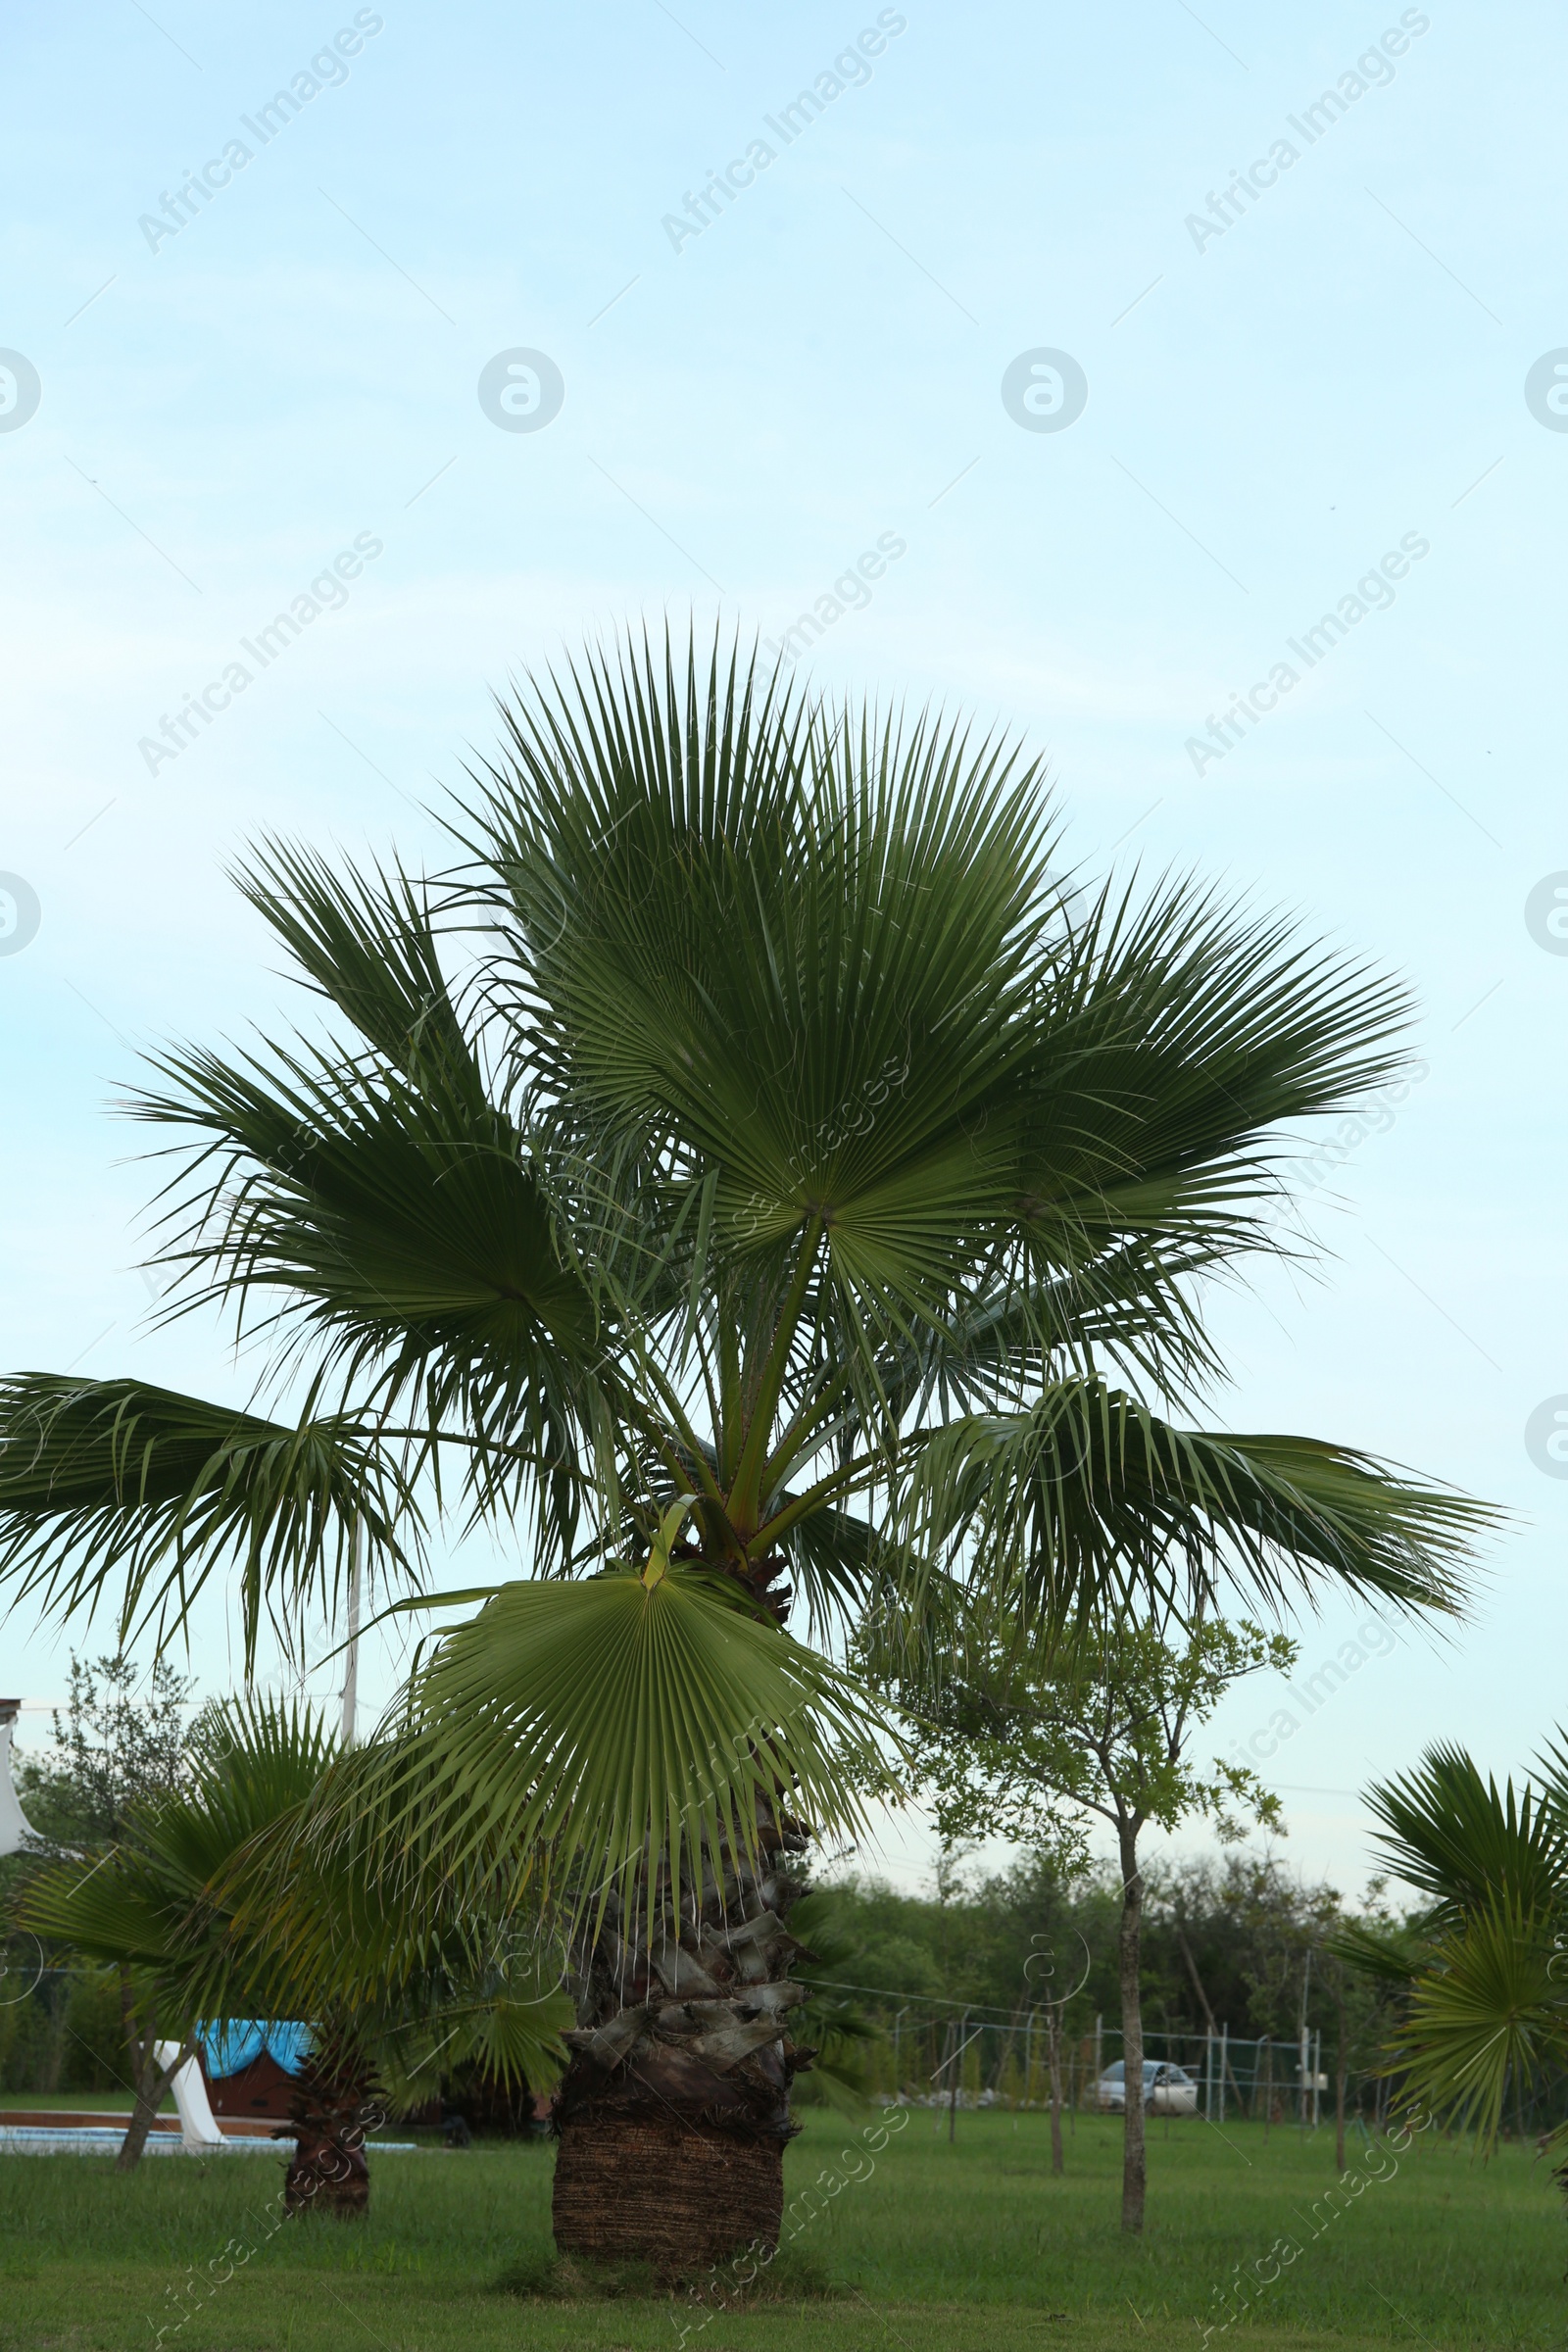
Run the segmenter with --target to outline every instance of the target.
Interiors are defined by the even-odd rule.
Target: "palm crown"
[[[1516,2109],[1560,2071],[1568,2051],[1568,2011],[1563,1992],[1568,1921],[1568,1754],[1560,1741],[1542,1758],[1540,1783],[1517,1791],[1510,1778],[1500,1790],[1464,1749],[1443,1742],[1427,1750],[1416,1769],[1368,1790],[1380,1858],[1423,1899],[1420,1914],[1396,1936],[1347,1930],[1336,1941],[1340,1955],[1401,1990],[1400,2013],[1389,2037],[1388,2072],[1397,2077],[1402,2103],[1475,2133],[1483,2151],[1494,2146],[1512,2095]],[[1558,2184],[1568,2192],[1568,2125],[1552,2133]]]

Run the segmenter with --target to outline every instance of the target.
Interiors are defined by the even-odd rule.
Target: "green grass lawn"
[[[1416,2138],[1392,2178],[1371,2180],[1343,2212],[1312,2205],[1333,2182],[1333,2134],[1227,2124],[1224,2135],[1197,2121],[1152,2126],[1149,2228],[1141,2242],[1119,2232],[1119,2125],[1079,2117],[1064,2180],[1051,2178],[1047,2122],[1037,2115],[960,2114],[956,2146],[930,2112],[916,2111],[874,2163],[805,2225],[769,2275],[767,2302],[530,2294],[549,2265],[549,2143],[372,2157],[372,2214],[364,2226],[272,2221],[280,2164],[271,2158],[156,2159],[122,2180],[105,2159],[0,2157],[0,2352],[150,2352],[196,2280],[209,2282],[166,2352],[345,2352],[634,2350],[701,2352],[1014,2352],[1014,2347],[1198,2346],[1237,2264],[1256,2262],[1282,2237],[1300,2252],[1213,2344],[1559,2348],[1568,2340],[1568,2234],[1560,2203],[1531,2150],[1509,2146],[1485,2170],[1458,2148]],[[865,2167],[838,2155],[862,2143],[859,2128],[815,2109],[787,2158],[787,2193]],[[215,2278],[254,2248],[229,2279]]]

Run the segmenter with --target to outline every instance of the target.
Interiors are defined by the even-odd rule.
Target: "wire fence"
[[[904,2011],[885,2021],[865,2047],[865,2070],[877,2089],[906,2102],[957,2106],[1040,2107],[1050,2103],[1054,2088],[1064,2107],[1076,2110],[1120,2105],[1125,2092],[1119,2078],[1106,2080],[1122,2057],[1123,2034],[1097,2016],[1092,2031],[1064,2033],[1048,2008],[1031,2009],[1009,2020],[983,2019],[957,2007],[945,2019]],[[1200,2114],[1212,2124],[1235,2118],[1316,2127],[1334,2092],[1323,2061],[1321,2033],[1313,2031],[1289,2044],[1270,2037],[1235,2036],[1222,2025],[1211,2033],[1144,2033],[1145,2064],[1160,2072],[1149,2094],[1156,2111]],[[1389,2085],[1358,2075],[1348,2100],[1381,2122]],[[1178,2070],[1184,2080],[1177,2084],[1165,2070]]]
[[[953,2109],[1048,2107],[1055,2090],[1065,2112],[1120,2110],[1126,2095],[1122,2079],[1105,2080],[1123,2056],[1122,2031],[1097,2015],[1091,2028],[1068,2031],[1045,2004],[1007,2016],[983,2016],[958,2001],[936,2008],[927,2000],[876,2019],[870,2038],[859,2046],[867,2088],[901,2103]],[[1155,2114],[1196,2115],[1218,2127],[1230,2120],[1313,2130],[1333,2121],[1337,2110],[1334,2048],[1325,2049],[1322,2029],[1309,2028],[1291,2037],[1236,2034],[1222,2022],[1209,2031],[1144,2032],[1145,2068],[1179,2069],[1186,2082],[1146,2082],[1146,2101]],[[1553,2129],[1568,2117],[1568,2077],[1556,2072],[1517,2083],[1507,2105],[1506,2129],[1523,2136]],[[1397,2084],[1363,2062],[1346,2070],[1346,2113],[1354,2126],[1374,2132],[1386,2125]]]

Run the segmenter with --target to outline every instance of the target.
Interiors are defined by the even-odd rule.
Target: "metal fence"
[[[905,2103],[956,2110],[979,2107],[1043,2108],[1051,2103],[1051,2012],[1045,2005],[1011,2015],[983,2015],[959,2002],[936,2004],[929,1998],[878,2018],[872,2039],[861,2047],[866,2088]],[[1229,2119],[1312,2130],[1335,2120],[1335,2057],[1316,2028],[1289,2037],[1237,2035],[1221,2023],[1210,2032],[1145,2033],[1145,2060],[1180,2066],[1196,2084],[1196,2114],[1218,2127]],[[1092,2030],[1057,2031],[1056,2065],[1063,2108],[1070,2114],[1099,2108],[1101,2078],[1122,2054],[1122,2032],[1097,2015]],[[1531,2137],[1559,2127],[1568,2116],[1568,2076],[1554,2068],[1511,2085],[1502,2124],[1505,2136]],[[1364,2063],[1347,2071],[1346,2109],[1353,2128],[1373,2132],[1386,2125],[1396,2084]]]
[[[936,2005],[927,1999],[882,2015],[861,2058],[869,2088],[911,2104],[1040,2108],[1051,2100],[1053,2012],[1046,2005],[990,2017],[957,2002]],[[1310,2030],[1292,2039],[1233,2034],[1224,2023],[1207,2033],[1145,2031],[1145,2059],[1181,2067],[1196,2084],[1197,2112],[1214,2125],[1237,2118],[1314,2129],[1334,2105],[1332,2078],[1325,2067],[1321,2031]],[[1097,2015],[1092,2031],[1065,2032],[1055,2020],[1055,2067],[1062,2104],[1073,2111],[1098,2107],[1102,2075],[1122,2054],[1123,2034]],[[1348,2106],[1376,2125],[1386,2113],[1390,2085],[1358,2068],[1347,2084]]]

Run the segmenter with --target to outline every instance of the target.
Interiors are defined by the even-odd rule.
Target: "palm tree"
[[[1388,2038],[1388,2072],[1397,2078],[1401,2102],[1475,2133],[1484,2153],[1496,2144],[1511,2093],[1517,2104],[1543,2072],[1568,2066],[1568,1756],[1561,1746],[1544,1758],[1542,1788],[1497,1787],[1462,1748],[1443,1743],[1428,1748],[1416,1770],[1369,1789],[1368,1806],[1384,1827],[1375,1842],[1381,1860],[1424,1898],[1422,1912],[1397,1935],[1347,1930],[1331,1949],[1398,1991],[1401,2011]],[[1551,2136],[1559,2159],[1554,2178],[1568,2197],[1568,2125]]]
[[[854,1835],[889,1773],[878,1715],[834,1652],[872,1607],[916,1627],[929,1600],[995,1589],[1042,1635],[1133,1596],[1194,1606],[1226,1574],[1261,1603],[1345,1585],[1403,1606],[1454,1607],[1476,1507],[1331,1444],[1212,1434],[1171,1420],[1219,1370],[1196,1286],[1280,1240],[1273,1131],[1349,1102],[1398,1066],[1399,991],[1179,881],[1088,893],[1062,867],[1040,765],[960,724],[828,707],[714,647],[707,661],[632,644],[517,690],[450,821],[457,862],[436,882],[269,844],[240,882],[325,1007],[325,1031],[224,1058],[198,1047],[167,1054],[137,1108],[176,1139],[160,1261],[184,1273],[183,1305],[223,1305],[271,1334],[276,1394],[309,1379],[293,1413],[239,1412],[123,1381],[19,1375],[0,1396],[0,1573],[61,1611],[118,1588],[122,1621],[177,1625],[207,1577],[238,1567],[248,1656],[262,1619],[336,1602],[357,1542],[372,1583],[417,1586],[431,1515],[491,1528],[524,1556],[413,1676],[388,1742],[349,1772],[346,1803],[374,1805],[385,1848],[424,1875],[525,1848],[541,1893],[573,1919],[580,2021],[561,2104],[555,2221],[564,2248],[691,2264],[776,2230],[796,2044],[789,1919],[810,1835]]]
[[[334,1757],[334,1742],[305,1708],[269,1701],[209,1707],[193,1726],[186,1782],[132,1804],[123,1837],[99,1857],[54,1864],[29,1883],[20,1912],[29,1931],[127,1973],[155,2011],[177,2022],[181,2062],[197,2045],[198,2030],[245,2017],[303,2017],[312,2023],[310,2045],[289,2103],[294,2154],[284,2181],[286,2209],[363,2215],[370,2190],[364,2136],[378,2115],[378,2066],[413,2042],[488,2055],[501,2071],[553,2081],[565,2057],[557,2030],[570,2021],[570,2004],[529,1983],[498,1980],[496,1964],[508,1941],[504,1923],[473,1901],[435,1936],[387,1912],[357,1855],[340,1841],[301,1852],[293,1829]],[[139,2095],[119,2168],[139,2162],[159,2099]]]

